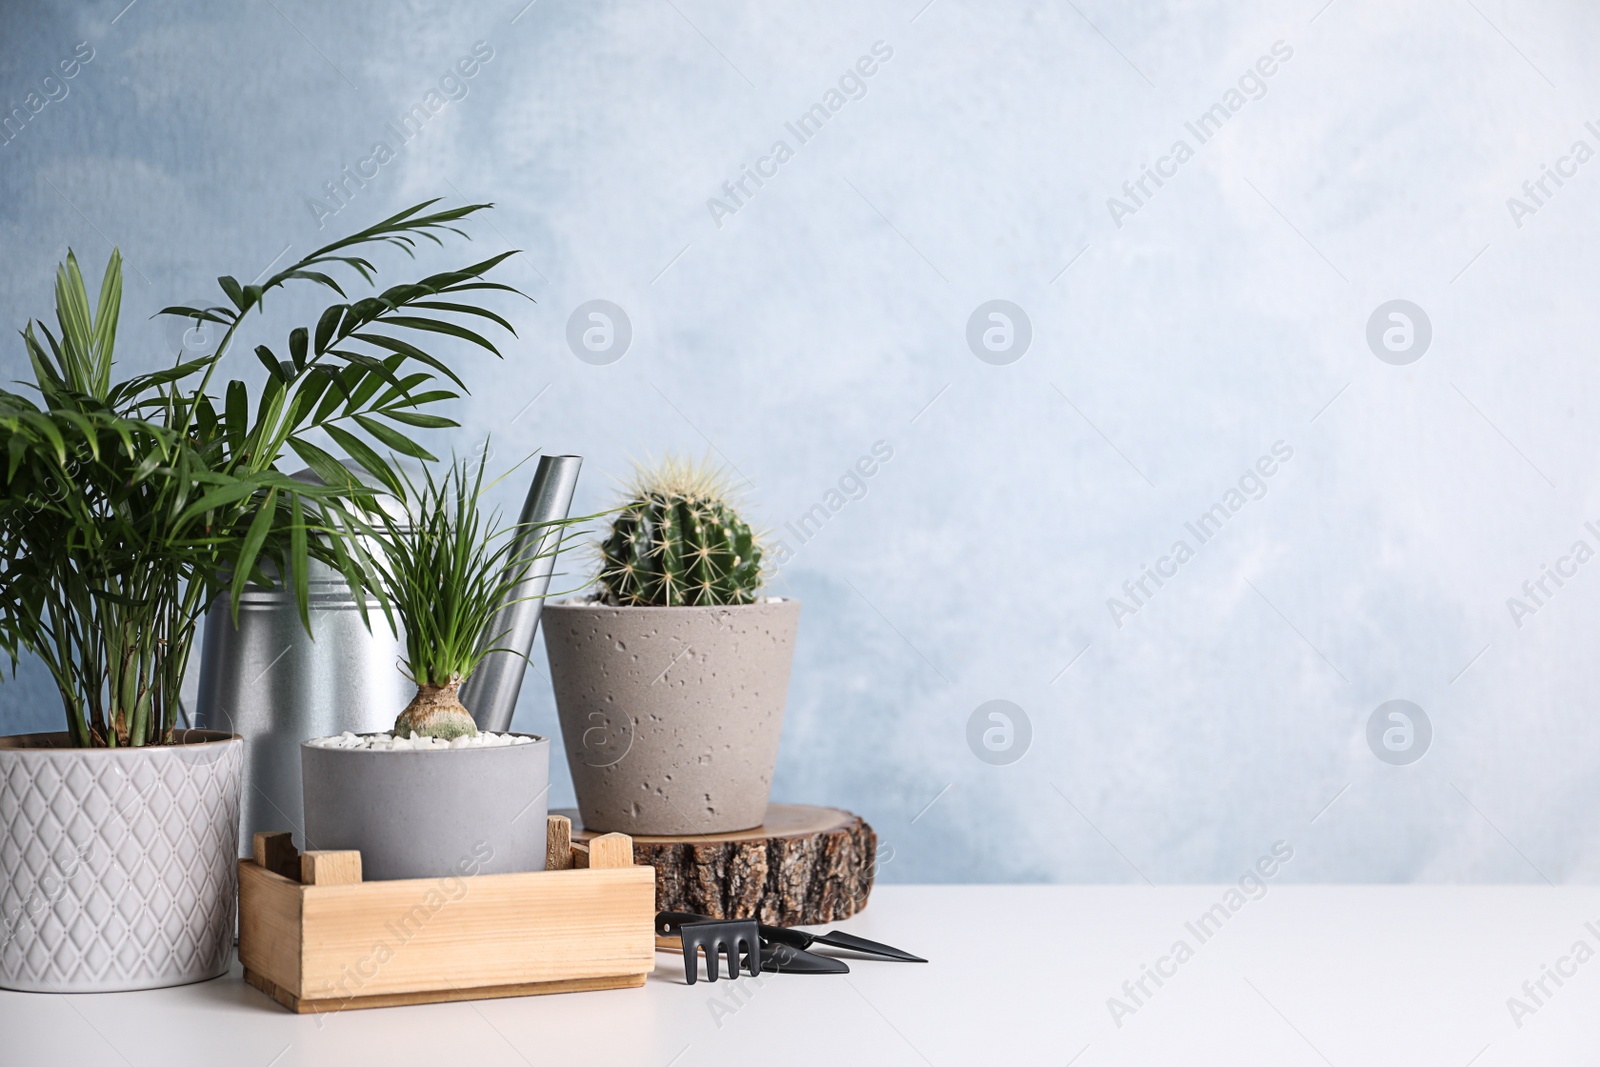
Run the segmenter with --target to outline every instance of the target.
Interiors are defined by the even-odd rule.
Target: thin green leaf
[[[233,571],[231,598],[234,622],[237,626],[239,602],[245,589],[256,572],[256,561],[261,547],[273,525],[278,489],[269,489],[251,522],[249,529],[240,547]]]
[[[335,331],[346,309],[346,305],[333,305],[326,309],[320,317],[316,328],[314,350],[319,356],[326,352],[332,340]]]
[[[308,347],[308,331],[303,327],[297,327],[290,332],[289,345],[291,357],[294,367],[298,370],[303,370],[306,364]]]
[[[248,309],[249,305],[245,301],[243,290],[238,281],[231,276],[222,276],[217,279],[219,285],[241,314]]]
[[[373,402],[372,408],[380,409],[390,405],[403,397],[413,405],[416,401],[412,390],[430,381],[433,376],[425,372],[419,371],[400,379]],[[404,360],[400,357],[390,357],[397,361],[391,366],[396,370]]]
[[[158,311],[154,317],[165,316],[174,316],[201,321],[213,322],[228,325],[236,321],[238,317],[234,311],[220,306],[201,308],[182,306],[169,306]]]
[[[175,525],[182,526],[207,513],[237,504],[252,497],[260,489],[261,479],[253,476],[239,480],[225,480],[224,484],[206,493],[188,505],[178,516]]]
[[[367,444],[353,434],[335,425],[330,425],[324,428],[335,442],[349,454],[352,458],[393,492],[399,495],[402,491],[401,482],[389,464],[385,461]]]
[[[309,611],[309,561],[306,531],[300,493],[290,493],[291,513],[290,542],[289,557],[285,562],[292,577],[295,599],[302,624],[308,634],[311,630]]]
[[[364,407],[373,396],[387,381],[392,383],[389,392],[393,392],[397,389],[404,391],[406,383],[395,376],[395,370],[405,361],[403,356],[393,356],[377,362],[385,372],[376,372],[368,362],[372,358],[359,354],[352,362],[369,370],[368,374],[352,392],[346,402],[343,413],[347,416]],[[342,352],[336,352],[337,355],[350,355]]]
[[[391,316],[383,320],[388,326],[449,335],[476,345],[498,356],[502,355],[490,341],[473,331],[453,323],[437,320],[411,316]]]
[[[225,434],[230,452],[236,456],[242,451],[248,430],[248,390],[242,381],[236,379],[229,382],[225,395]]]
[[[286,421],[291,432],[300,428],[312,413],[330,383],[330,376],[318,373],[301,376],[296,387],[286,415]]]
[[[258,345],[255,349],[256,356],[267,369],[270,375],[282,383],[290,382],[292,375],[285,367],[289,366],[278,359],[266,345]]]
[[[403,355],[429,366],[450,378],[458,387],[465,391],[465,383],[443,362],[406,341],[385,335],[367,332],[352,335],[351,339]]]
[[[114,246],[102,280],[94,326],[93,345],[97,381],[95,393],[103,396],[110,386],[110,375],[122,295],[121,257],[119,249]]]
[[[356,414],[353,420],[381,443],[398,453],[425,461],[433,461],[436,457],[405,435],[372,417]]]
[[[460,424],[450,418],[403,409],[382,409],[381,414],[389,420],[424,429],[439,429],[456,427]]]
[[[318,371],[328,376],[329,387],[312,419],[312,425],[319,425],[326,421],[329,417],[350,394],[367,373],[362,367],[350,366],[336,369],[325,366],[318,366]]]
[[[415,301],[409,307],[445,311],[486,318],[500,325],[515,336],[516,331],[508,321],[499,315],[487,309],[474,307],[469,305],[440,301]]]
[[[396,386],[399,380],[387,362],[365,354],[336,348],[328,353],[366,370],[370,374],[378,377],[380,386],[384,381]]]
[[[93,393],[93,373],[90,361],[94,343],[92,325],[86,290],[75,256],[69,249],[66,263],[57,271],[56,297],[58,323],[62,331],[62,344],[67,358],[63,369],[68,382],[75,390],[86,393]]]
[[[291,270],[282,276],[282,280],[292,279],[309,280],[314,281],[331,289],[339,294],[342,298],[347,298],[347,294],[334,278],[324,273],[304,270]]]
[[[353,488],[358,484],[353,473],[330,454],[313,444],[297,437],[291,437],[288,441],[289,446],[307,465],[325,485],[345,489]]]

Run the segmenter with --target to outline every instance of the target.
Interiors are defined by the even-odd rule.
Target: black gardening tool
[[[927,962],[927,960],[896,948],[840,931],[831,931],[818,934],[809,933],[796,929],[758,925],[759,934],[765,942],[791,947],[797,950],[805,950],[817,943],[883,959],[908,962]]]
[[[687,984],[695,984],[698,977],[697,955],[701,949],[706,953],[708,981],[717,981],[719,977],[719,955],[729,964],[729,978],[737,978],[742,970],[753,977],[758,972],[798,974],[848,973],[849,967],[843,961],[805,951],[790,944],[763,939],[760,931],[777,928],[759,926],[754,920],[716,920],[694,913],[662,912],[657,915],[656,932],[661,937],[679,936],[682,943]]]
[[[661,936],[679,935],[681,939],[687,985],[695,984],[698,977],[698,952],[704,950],[706,960],[708,981],[715,982],[719,979],[719,957],[726,959],[730,979],[738,978],[742,969],[747,969],[749,976],[757,975],[760,962],[760,941],[756,922],[749,920],[720,921],[689,913],[659,913],[657,919],[657,933]]]

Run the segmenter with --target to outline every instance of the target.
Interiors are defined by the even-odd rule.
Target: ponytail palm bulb
[[[660,465],[639,469],[601,547],[600,587],[606,603],[634,606],[695,606],[748,604],[757,598],[762,580],[760,539],[737,512],[725,476],[705,466],[668,457]]]
[[[409,515],[382,514],[382,550],[373,554],[388,599],[405,632],[405,671],[417,687],[416,695],[398,717],[393,732],[398,737],[420,736],[447,739],[478,734],[472,713],[459,702],[460,686],[495,645],[502,634],[489,632],[498,608],[535,562],[532,554],[516,555],[518,527],[499,527],[497,514],[485,515],[481,508],[486,450],[478,463],[456,461],[440,479],[425,467],[421,484],[404,476]]]

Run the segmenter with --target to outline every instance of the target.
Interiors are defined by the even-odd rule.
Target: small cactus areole
[[[750,604],[758,598],[762,580],[760,540],[733,507],[723,477],[702,467],[668,459],[658,467],[638,472],[625,502],[601,545],[599,584],[606,603],[629,606],[694,606]]]

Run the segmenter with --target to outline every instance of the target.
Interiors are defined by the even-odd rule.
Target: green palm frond
[[[429,409],[466,391],[460,376],[427,346],[443,336],[500,355],[480,323],[510,331],[509,321],[472,302],[480,292],[517,292],[484,277],[511,252],[352,299],[356,284],[376,288],[375,252],[393,248],[413,256],[419,242],[466,236],[460,224],[489,205],[434,210],[430,200],[317,250],[256,286],[218,278],[224,301],[197,307],[172,306],[161,311],[224,326],[215,350],[161,370],[113,380],[113,359],[122,291],[120,254],[112,252],[94,305],[70,251],[56,279],[56,329],[30,321],[22,332],[38,398],[0,390],[0,457],[5,477],[0,502],[0,648],[13,662],[26,650],[41,657],[59,687],[75,744],[136,745],[167,740],[176,721],[176,698],[198,622],[217,595],[230,596],[234,612],[247,585],[291,581],[304,625],[310,626],[306,574],[312,558],[337,569],[351,586],[363,613],[370,591],[387,614],[391,606],[363,540],[374,533],[379,493],[405,490],[394,457],[432,458],[415,433],[457,424]],[[210,386],[268,292],[293,285],[327,289],[340,299],[277,346],[251,346],[268,373],[259,390],[234,377],[215,394]],[[319,441],[329,441],[356,460],[379,484],[374,489],[330,455]],[[278,466],[290,458],[308,465],[326,485],[293,479]]]

